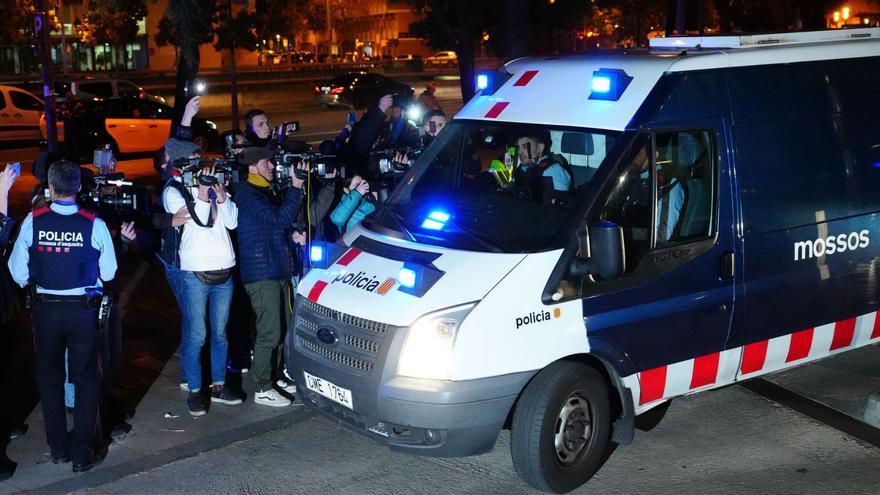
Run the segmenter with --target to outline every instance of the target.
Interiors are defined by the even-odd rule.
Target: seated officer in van
[[[679,175],[671,163],[661,161],[657,163],[658,177],[657,214],[656,221],[657,243],[669,242],[673,237],[685,200],[685,190]]]
[[[518,196],[536,201],[542,202],[546,205],[556,205],[561,203],[571,189],[573,182],[573,173],[567,163],[562,159],[550,153],[551,139],[549,131],[543,130],[533,130],[519,137],[516,142],[518,155],[520,163],[514,173],[514,189]]]

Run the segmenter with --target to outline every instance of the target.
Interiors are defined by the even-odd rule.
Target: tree
[[[410,31],[417,36],[425,38],[432,49],[447,49],[452,48],[457,52],[460,75],[460,85],[464,101],[468,101],[475,94],[474,79],[475,71],[474,46],[484,30],[489,29],[493,32],[497,32],[497,13],[500,7],[497,1],[484,1],[468,2],[457,0],[409,0],[414,10],[424,14],[424,18],[411,24]]]
[[[5,0],[0,2],[0,19],[4,19],[0,26],[0,44],[13,44],[25,42],[29,39],[32,22],[32,15],[36,10],[32,0]]]
[[[200,62],[199,45],[213,41],[214,35],[213,25],[217,3],[217,0],[174,0],[169,2],[163,18],[159,24],[159,33],[157,33],[157,45],[159,40],[177,47],[178,59],[174,109],[175,121],[180,121],[186,102],[185,89],[188,83],[197,76]]]
[[[147,14],[146,3],[142,0],[93,0],[94,9],[86,12],[79,21],[77,28],[81,42],[92,45],[108,43],[114,46],[114,66],[118,62],[118,58],[123,55],[122,47],[127,43],[137,40],[138,24]]]

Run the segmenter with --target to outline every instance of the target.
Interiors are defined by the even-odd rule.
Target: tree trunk
[[[459,35],[457,51],[460,75],[460,83],[463,101],[467,103],[475,94],[475,65],[474,42],[476,35],[473,17],[469,11],[469,3],[464,1],[455,1],[454,6],[456,19],[459,27]]]

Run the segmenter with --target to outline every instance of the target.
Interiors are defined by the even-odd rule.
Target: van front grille
[[[295,348],[307,356],[325,365],[361,376],[370,375],[388,334],[389,325],[346,314],[313,302],[305,298],[301,298],[297,305],[295,324]]]

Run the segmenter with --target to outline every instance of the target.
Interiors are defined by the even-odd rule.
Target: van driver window
[[[630,272],[636,266],[635,262],[650,248],[651,238],[651,213],[653,202],[653,190],[652,183],[653,169],[651,165],[651,145],[650,136],[642,135],[637,138],[636,143],[628,154],[624,161],[627,165],[614,183],[598,219],[618,224],[623,228],[626,265],[626,271]]]

